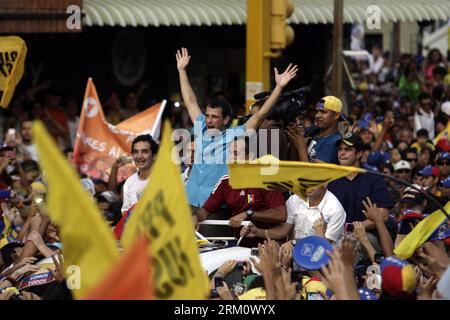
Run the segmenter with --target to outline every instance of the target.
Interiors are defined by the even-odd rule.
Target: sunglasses
[[[404,173],[410,173],[411,170],[405,169],[401,169],[399,170],[395,171],[399,173],[401,174]]]
[[[411,162],[416,162],[417,160],[417,158],[407,158],[406,161]]]
[[[438,161],[437,164],[439,166],[448,166],[449,164],[449,162],[447,161]]]

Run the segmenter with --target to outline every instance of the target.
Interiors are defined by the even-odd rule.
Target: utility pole
[[[344,0],[334,0],[333,42],[333,50],[332,89],[332,94],[341,99],[341,101],[343,97],[342,80],[342,68],[343,50],[342,46],[343,30],[343,4]]]

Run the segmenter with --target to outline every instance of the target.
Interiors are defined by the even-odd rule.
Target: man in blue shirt
[[[194,162],[191,174],[186,185],[189,203],[196,207],[202,207],[219,179],[228,172],[227,164],[228,146],[235,137],[251,133],[251,129],[255,130],[259,127],[275,104],[284,87],[297,75],[298,67],[290,64],[283,74],[279,74],[275,67],[275,77],[276,87],[260,109],[243,125],[232,129],[228,128],[232,118],[231,107],[228,102],[218,99],[212,101],[207,105],[205,115],[201,112],[196,96],[191,87],[186,71],[190,58],[186,47],[176,52],[177,66],[179,73],[182,96],[191,120],[194,124],[195,146]]]
[[[296,148],[299,161],[324,162],[338,164],[336,143],[341,137],[338,131],[338,122],[345,120],[342,114],[342,104],[341,100],[333,96],[324,96],[315,107],[317,112],[315,117],[316,125],[307,129],[305,133],[303,129],[294,126],[289,128],[287,133],[290,139],[294,144]]]
[[[377,205],[378,208],[382,208],[383,219],[387,221],[389,209],[394,207],[393,201],[389,193],[386,183],[382,177],[371,174],[362,174],[354,173],[329,183],[328,188],[339,200],[347,213],[346,222],[351,224],[355,221],[361,221],[366,230],[370,230],[375,228],[375,224],[371,221],[367,219],[363,212],[363,200],[370,198],[373,203]],[[340,165],[349,166],[360,167],[360,159],[362,155],[363,143],[360,137],[356,134],[350,133],[341,138],[336,144],[338,148],[338,159]]]

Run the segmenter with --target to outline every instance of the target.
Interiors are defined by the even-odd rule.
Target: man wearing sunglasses
[[[433,140],[435,136],[435,121],[433,112],[432,107],[432,102],[431,97],[429,93],[424,92],[419,95],[419,107],[418,111],[414,114],[414,132],[416,135],[418,131],[425,128],[428,132],[430,140]]]
[[[446,152],[442,152],[438,154],[436,163],[438,167],[441,180],[443,180],[449,177],[450,173],[450,153]]]

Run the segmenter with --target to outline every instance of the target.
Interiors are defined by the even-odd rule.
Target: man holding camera
[[[341,137],[338,131],[338,123],[345,120],[342,114],[342,104],[341,100],[333,96],[327,96],[322,98],[316,106],[316,114],[315,116],[316,126],[309,128],[306,130],[301,126],[294,125],[289,127],[287,131],[288,137],[294,144],[297,150],[298,160],[305,162],[317,162],[338,163],[336,143]]]

